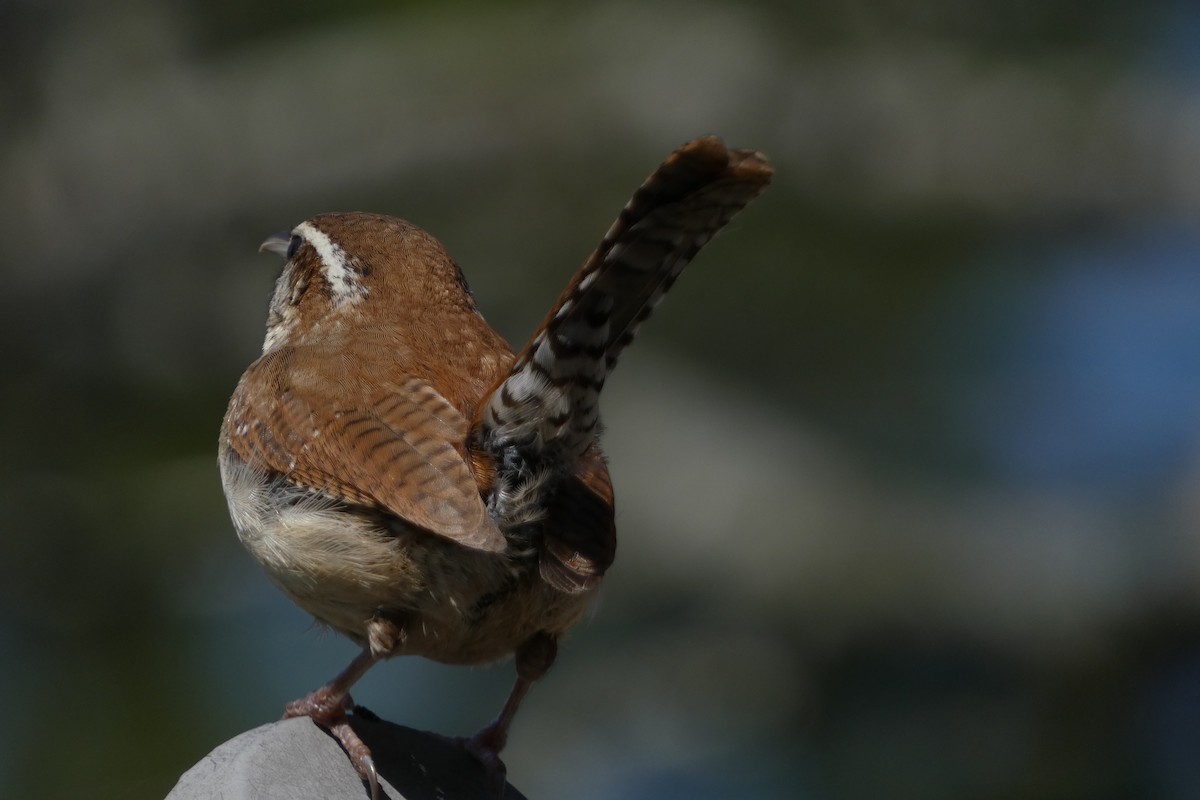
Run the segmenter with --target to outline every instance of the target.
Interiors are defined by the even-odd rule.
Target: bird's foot
[[[347,713],[356,708],[349,694],[335,692],[327,686],[316,690],[303,698],[289,703],[285,708],[284,719],[303,716],[308,717],[325,729],[338,741],[362,779],[368,786],[372,800],[379,800],[380,794],[378,775],[370,749],[366,745],[350,726]]]
[[[500,757],[500,752],[506,743],[507,729],[494,721],[470,737],[451,737],[434,734],[453,746],[462,748],[478,761],[484,770],[488,787],[492,796],[500,800],[504,797],[507,783],[507,769]]]

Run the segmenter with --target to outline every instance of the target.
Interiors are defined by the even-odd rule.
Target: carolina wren
[[[304,610],[363,647],[348,668],[323,687],[288,706],[285,716],[309,716],[336,735],[375,796],[379,784],[370,752],[348,725],[349,689],[377,660],[411,653],[449,664],[484,664],[515,653],[517,681],[498,718],[466,742],[502,789],[504,770],[498,756],[522,697],[555,659],[557,642],[580,617],[615,555],[613,490],[598,442],[598,394],[624,348],[698,249],[768,185],[773,171],[760,152],[728,149],[720,139],[708,136],[680,147],[644,182],[524,347],[517,355],[483,319],[456,264],[433,237],[404,220],[367,213],[322,214],[264,242],[262,248],[287,259],[270,301],[263,354],[245,371],[231,399],[218,442],[221,476],[234,526],[242,542],[277,586]]]

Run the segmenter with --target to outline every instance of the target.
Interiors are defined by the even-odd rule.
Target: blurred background
[[[221,741],[278,717],[284,704],[327,680],[354,655],[351,644],[321,631],[276,591],[240,549],[228,520],[215,464],[216,430],[237,377],[258,352],[277,258],[255,253],[264,236],[324,210],[374,210],[405,217],[434,232],[462,265],[490,322],[520,344],[644,176],[681,142],[709,131],[770,154],[776,184],[698,258],[613,376],[604,403],[622,543],[602,601],[519,715],[506,757],[512,779],[532,798],[1200,798],[1200,35],[1200,10],[1189,2],[881,0],[459,3],[8,0],[0,3],[0,334],[9,343],[0,398],[0,663],[9,722],[0,727],[0,796],[16,798],[156,798]],[[492,717],[512,681],[512,665],[473,670],[402,659],[375,668],[354,696],[386,719],[454,735],[469,733]]]

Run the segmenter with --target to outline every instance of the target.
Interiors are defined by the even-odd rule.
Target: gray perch
[[[366,800],[370,793],[337,741],[305,716],[270,723],[239,735],[219,746],[180,777],[166,800]],[[351,726],[373,752],[380,779],[380,797],[395,800],[494,800],[484,768],[467,750],[441,737],[383,721],[351,715]],[[504,800],[525,800],[524,796],[509,784],[505,787]]]

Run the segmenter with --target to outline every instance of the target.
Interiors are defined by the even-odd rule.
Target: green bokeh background
[[[514,783],[536,798],[1188,798],[1200,781],[1200,64],[1193,53],[1200,15],[1181,3],[881,0],[632,3],[291,3],[32,0],[0,3],[0,334],[7,343],[0,408],[0,669],[9,720],[0,729],[0,797],[161,798],[182,772],[225,739],[278,716],[284,704],[333,676],[355,649],[318,630],[267,583],[235,541],[214,465],[217,426],[240,371],[256,356],[277,259],[254,252],[264,236],[324,210],[371,210],[401,215],[434,232],[461,264],[488,319],[512,341],[522,342],[641,179],[680,142],[708,132],[767,152],[778,170],[773,188],[702,253],[621,364],[603,399],[622,544],[603,598],[519,716],[506,758]],[[472,671],[403,659],[374,669],[355,696],[386,719],[447,733],[468,733],[492,717],[508,689],[512,665]]]

